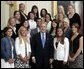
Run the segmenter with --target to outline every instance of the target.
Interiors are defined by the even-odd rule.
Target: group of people
[[[58,12],[56,16],[52,17],[51,16],[45,8],[42,8],[40,14],[41,19],[40,17],[39,19],[39,15],[38,8],[35,4],[32,8],[30,12],[29,12],[27,16],[24,12],[25,8],[25,4],[24,3],[20,3],[19,6],[19,10],[14,12],[14,16],[9,18],[7,27],[4,28],[1,34],[1,68],[64,68],[68,67],[73,68],[83,68],[83,37],[81,33],[79,33],[80,28],[81,26],[81,22],[79,14],[76,13],[73,5],[69,5],[67,8],[67,14],[65,14],[64,7],[61,5],[58,6]]]

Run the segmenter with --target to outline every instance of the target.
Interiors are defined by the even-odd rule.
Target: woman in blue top
[[[15,54],[15,46],[14,41],[11,37],[13,33],[12,29],[9,27],[8,27],[4,28],[4,30],[5,38],[4,36],[1,40],[1,68],[14,68],[14,64]]]

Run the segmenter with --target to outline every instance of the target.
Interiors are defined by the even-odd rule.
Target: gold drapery
[[[57,1],[52,1],[52,12],[53,18],[57,13]]]

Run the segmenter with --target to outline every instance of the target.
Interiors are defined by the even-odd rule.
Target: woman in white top
[[[29,25],[31,30],[36,28],[37,25],[35,20],[34,13],[33,12],[29,12],[28,15],[28,19]]]
[[[30,39],[30,36],[31,38],[30,33],[31,32],[28,20],[25,20],[23,24],[23,26],[27,28],[27,33],[28,31],[27,35]]]
[[[21,26],[18,32],[19,37],[17,37],[15,41],[15,45],[17,57],[15,65],[15,68],[29,68],[29,61],[31,53],[30,41],[28,36],[27,35],[27,31],[26,27],[22,26]]]
[[[45,21],[47,24],[47,28],[48,34],[50,32],[51,28],[51,16],[48,12],[45,17]]]
[[[54,58],[53,67],[56,68],[63,68],[64,66],[64,64],[66,64],[68,59],[69,49],[69,42],[68,38],[65,37],[63,32],[62,28],[59,27],[57,30],[57,33],[55,34],[57,34],[55,38],[54,39],[54,43],[53,41],[54,45]]]

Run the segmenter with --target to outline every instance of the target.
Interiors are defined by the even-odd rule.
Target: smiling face
[[[34,8],[33,10],[35,14],[36,14],[38,10],[36,9],[38,8]]]
[[[63,19],[63,14],[61,13],[58,14],[58,18],[61,22]]]
[[[52,25],[55,29],[57,26],[57,22],[56,24],[53,20]]]
[[[30,19],[34,19],[34,14],[32,13],[30,13]]]
[[[21,36],[25,37],[26,35],[27,37],[27,29],[26,28],[22,26],[21,28],[20,26],[20,32]]]
[[[9,37],[11,37],[13,33],[12,30],[13,29],[9,29],[6,31],[6,35]]]
[[[58,28],[57,30],[57,34],[60,38],[63,34],[63,32],[61,28]]]
[[[58,5],[58,13],[63,13],[64,15],[64,8],[61,4],[59,7]]]
[[[22,3],[19,8],[22,12],[23,11],[25,10],[25,5]]]
[[[23,24],[24,27],[25,25],[26,29],[29,25],[29,22],[27,21],[26,20]]]
[[[16,25],[16,21],[15,18],[11,18],[10,20],[9,18],[9,23],[11,26],[15,26]]]
[[[45,16],[46,15],[46,11],[44,10],[42,10],[42,15]]]
[[[72,32],[75,34],[77,32],[77,28],[73,25],[72,26]]]
[[[42,19],[37,19],[37,26],[40,27],[41,22],[42,24]]]
[[[74,9],[72,5],[69,5],[68,8],[68,12],[70,13],[74,12]]]
[[[20,12],[16,12],[15,14],[15,18],[18,19],[20,19]]]
[[[46,32],[46,24],[45,23],[41,23],[40,26],[40,31],[42,32]]]
[[[50,16],[47,14],[45,18],[47,23],[48,22],[50,21]]]

